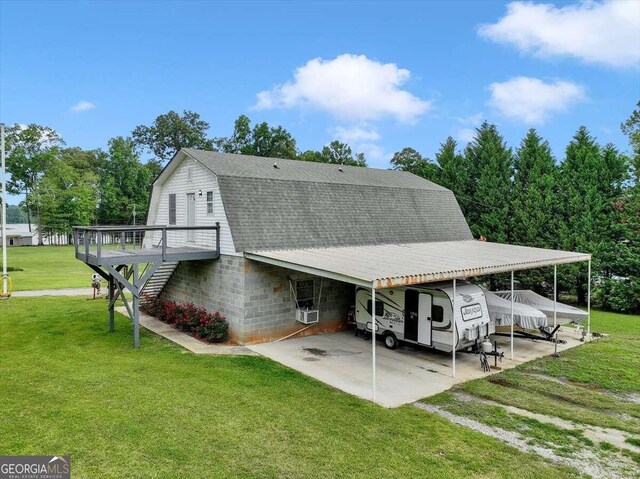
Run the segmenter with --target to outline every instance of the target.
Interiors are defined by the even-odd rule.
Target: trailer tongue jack
[[[497,366],[498,360],[501,362],[504,357],[504,352],[498,350],[497,342],[493,342],[493,350],[487,351],[482,345],[482,343],[476,343],[474,346],[463,351],[469,354],[480,355],[480,364],[483,372],[491,372],[491,368],[488,357],[493,355],[494,359],[494,369],[502,369]]]

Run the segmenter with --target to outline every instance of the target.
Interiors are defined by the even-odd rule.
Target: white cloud
[[[502,83],[494,83],[490,84],[491,96],[488,104],[504,116],[516,119],[528,124],[542,123],[547,120],[552,113],[566,110],[570,106],[587,98],[583,86],[572,82],[557,80],[550,83],[546,83],[540,79],[520,76],[512,78]]]
[[[585,1],[569,6],[559,8],[551,4],[516,1],[508,4],[506,15],[495,23],[480,26],[479,34],[497,42],[512,44],[522,52],[544,57],[559,55],[575,57],[589,63],[598,63],[616,67],[640,66],[640,4],[635,0],[608,0],[603,2]]]
[[[95,108],[96,107],[93,103],[86,101],[82,100],[77,103],[69,109],[73,112],[81,112],[91,110]]]
[[[472,128],[464,128],[459,130],[458,131],[456,135],[456,136],[459,141],[466,144],[472,142],[474,139],[476,134],[476,130]]]
[[[413,122],[430,108],[430,103],[401,88],[411,76],[409,70],[403,69],[392,63],[384,64],[360,55],[343,54],[331,60],[313,59],[295,70],[293,80],[258,94],[255,109],[291,108],[308,108],[326,111],[339,118],[360,121],[374,120],[384,118],[393,118],[406,123]]]
[[[368,165],[375,168],[388,168],[391,155],[385,152],[383,147],[374,143],[363,143],[358,145],[355,151],[364,153]]]
[[[463,125],[478,126],[481,124],[484,119],[484,114],[481,112],[475,114],[467,116],[468,117],[458,117],[457,119],[459,123]]]
[[[364,127],[347,127],[337,126],[331,130],[331,133],[334,137],[342,142],[347,143],[368,142],[375,141],[381,138],[380,134],[376,130]]]

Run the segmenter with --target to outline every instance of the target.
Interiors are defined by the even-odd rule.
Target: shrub
[[[225,318],[221,316],[217,311],[213,314],[209,314],[204,318],[201,319],[196,330],[196,336],[201,339],[214,343],[227,341],[228,335],[228,323]]]
[[[190,303],[177,303],[174,301],[166,301],[160,298],[152,298],[142,294],[140,310],[144,313],[155,317],[159,320],[171,325],[184,332],[189,333],[200,339],[214,343],[225,342],[228,338],[228,323],[225,318],[217,312],[212,314],[205,309]]]

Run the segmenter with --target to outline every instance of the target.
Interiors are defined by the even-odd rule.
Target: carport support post
[[[376,311],[375,298],[375,284],[372,284],[371,294],[372,300],[371,305],[371,329],[372,351],[372,399],[374,403],[376,399],[376,319],[375,315]]]
[[[554,356],[558,357],[557,349],[558,341],[558,337],[557,339],[558,334],[556,329],[557,323],[557,265],[554,265],[554,273],[553,294],[554,298],[553,299],[553,307],[554,305],[553,316],[554,321],[553,324],[553,331],[555,331],[554,344]]]
[[[455,316],[456,312],[456,295],[457,281],[454,277],[453,282],[453,287],[452,310],[452,377],[455,378],[456,374],[456,320]]]
[[[554,265],[554,281],[553,285],[554,297],[553,303],[554,308],[553,313],[553,317],[554,321],[553,326],[555,330],[555,328],[557,324],[557,312],[556,308],[557,302],[557,265]]]
[[[511,360],[515,359],[514,358],[514,272],[512,269],[511,274],[511,315],[510,338],[510,352]]]
[[[590,322],[591,300],[591,260],[589,260],[588,263],[588,281],[587,304],[587,340],[590,340]]]

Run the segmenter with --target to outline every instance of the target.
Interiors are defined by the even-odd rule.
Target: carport
[[[498,273],[511,272],[511,288],[513,292],[515,271],[554,266],[554,306],[557,299],[557,265],[588,261],[587,323],[587,339],[590,336],[591,264],[591,255],[588,254],[471,240],[455,241],[334,247],[245,252],[245,257],[252,260],[353,284],[362,287],[371,288],[372,302],[375,302],[375,294],[377,289],[445,281],[453,281],[453,310],[456,308],[456,285],[458,280]],[[371,341],[371,399],[376,402],[376,341]],[[454,347],[451,356],[451,378],[456,379],[456,352]],[[514,337],[512,320],[509,345],[510,359],[514,360]],[[455,345],[456,335],[451,334]],[[513,293],[511,303],[513,316]],[[554,328],[556,320],[554,311]]]

